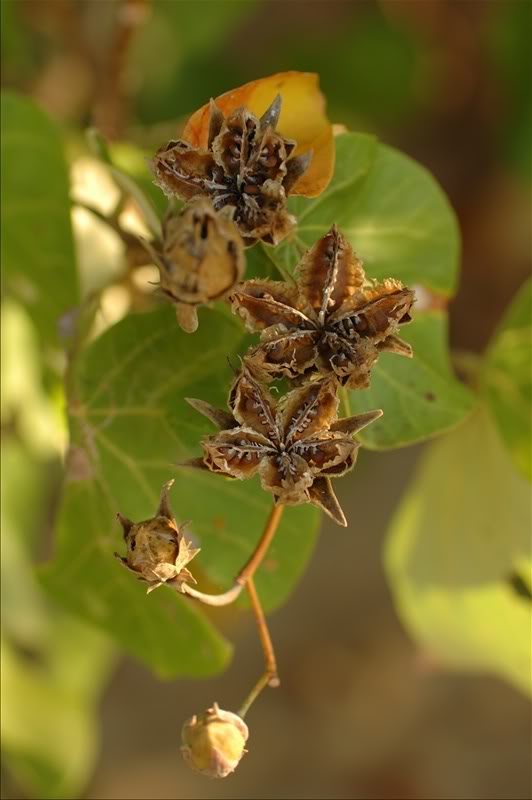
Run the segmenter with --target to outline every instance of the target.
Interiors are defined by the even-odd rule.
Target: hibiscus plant
[[[463,501],[464,485],[487,501],[502,481],[522,509],[524,480],[531,467],[522,436],[508,418],[520,414],[526,389],[515,377],[514,362],[522,364],[528,288],[517,297],[482,362],[472,370],[455,370],[448,349],[447,306],[457,287],[460,240],[453,212],[437,183],[420,165],[374,138],[331,125],[316,74],[285,72],[252,82],[207,101],[172,138],[134,157],[92,129],[73,161],[84,159],[106,180],[116,199],[104,210],[92,206],[75,183],[70,201],[65,154],[57,126],[27,100],[9,93],[2,101],[7,131],[24,131],[24,138],[6,137],[3,181],[6,195],[33,197],[24,221],[5,206],[5,283],[36,320],[51,370],[61,352],[68,429],[63,490],[56,516],[54,554],[40,574],[41,584],[58,603],[96,627],[161,678],[214,675],[227,667],[231,648],[202,607],[247,603],[254,615],[265,658],[264,673],[251,678],[240,708],[228,712],[215,703],[183,724],[182,753],[195,770],[223,778],[237,767],[248,741],[247,711],[281,677],[265,614],[283,603],[306,570],[324,511],[340,527],[353,522],[336,497],[335,486],[357,480],[355,462],[360,449],[387,450],[435,439],[389,530],[385,564],[400,615],[413,635],[449,666],[497,671],[519,686],[527,684],[522,653],[506,653],[504,627],[519,631],[525,623],[505,581],[522,566],[523,534],[509,520],[503,560],[493,538],[507,522]],[[118,236],[128,263],[127,281],[107,271],[102,282],[86,271],[77,276],[69,217],[71,204]],[[462,559],[476,560],[484,540],[498,565],[475,586],[454,581]],[[475,625],[475,613],[487,601],[499,621],[488,634]],[[117,310],[118,289],[127,284],[129,301]],[[486,463],[479,468],[472,461],[481,450]]]

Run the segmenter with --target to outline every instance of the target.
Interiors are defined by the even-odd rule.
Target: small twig
[[[123,207],[123,198],[121,197],[114,212],[109,217],[98,209],[88,203],[80,201],[74,201],[74,205],[88,212],[105,224],[114,232],[118,235],[126,247],[126,251],[130,259],[130,266],[142,266],[153,261],[155,262],[153,249],[150,242],[139,236],[122,228],[119,222],[119,217]]]
[[[253,576],[260,565],[271,543],[279,524],[284,506],[280,505],[274,505],[271,511],[260,539],[254,551],[235,579],[233,587],[221,594],[206,594],[191,587],[187,584],[183,584],[182,588],[185,593],[206,604],[216,606],[228,605],[236,600],[245,585]]]
[[[78,200],[74,200],[73,202],[75,206],[81,208],[97,218],[109,227],[120,236],[124,233],[116,219],[116,214],[114,213],[109,217],[97,208],[86,202]]]
[[[223,606],[228,605],[235,601],[243,590],[243,585],[239,584],[236,584],[230,589],[224,593],[218,594],[209,594],[201,592],[195,589],[188,584],[182,584],[182,591],[186,594],[200,601],[205,604],[213,606]]]
[[[279,505],[273,505],[265,527],[260,539],[251,557],[237,575],[235,582],[243,585],[253,576],[260,565],[270,545],[277,530],[284,508],[280,503]]]
[[[256,622],[265,660],[265,670],[264,674],[268,677],[268,685],[271,687],[278,687],[280,683],[277,671],[277,664],[272,642],[265,615],[257,593],[253,578],[248,578],[246,585]]]
[[[238,716],[244,719],[247,712],[255,700],[269,683],[269,677],[267,673],[264,673],[260,678],[246,698],[238,711]]]

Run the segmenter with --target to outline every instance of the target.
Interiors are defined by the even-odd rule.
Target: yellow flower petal
[[[293,188],[289,194],[316,197],[327,187],[334,169],[335,149],[332,125],[325,114],[325,99],[319,88],[318,74],[289,71],[247,83],[216,98],[216,103],[226,116],[240,106],[246,106],[251,112],[260,117],[279,93],[283,101],[278,129],[283,136],[297,141],[296,155],[312,149],[313,157],[310,166]],[[205,104],[189,118],[182,137],[196,147],[207,147],[209,120],[209,104]]]

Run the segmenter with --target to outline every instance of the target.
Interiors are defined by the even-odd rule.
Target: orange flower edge
[[[243,105],[257,116],[261,116],[279,93],[282,99],[282,107],[278,128],[282,135],[297,142],[294,156],[312,150],[312,160],[308,168],[290,191],[291,195],[314,197],[322,193],[327,186],[334,172],[335,150],[333,127],[325,114],[325,99],[319,87],[319,78],[317,74],[293,71],[287,71],[250,82],[216,97],[215,102],[225,116]],[[190,116],[181,137],[195,147],[207,148],[211,104],[207,103]]]

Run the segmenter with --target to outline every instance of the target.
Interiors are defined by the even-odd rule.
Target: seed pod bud
[[[186,566],[200,550],[191,548],[190,542],[187,542],[171,511],[168,501],[168,491],[174,480],[164,484],[155,517],[135,524],[120,514],[117,515],[123,529],[127,549],[126,558],[114,553],[122,564],[139,578],[148,584],[148,593],[164,583],[169,583],[179,591],[183,591],[182,585],[187,582],[196,583]]]
[[[181,751],[186,762],[190,765],[192,769],[208,777],[215,778],[221,778],[225,777],[234,771],[246,751],[245,746],[249,733],[247,726],[239,716],[234,713],[220,709],[216,702],[213,706],[198,716],[195,715],[184,724],[182,731],[182,744]]]

